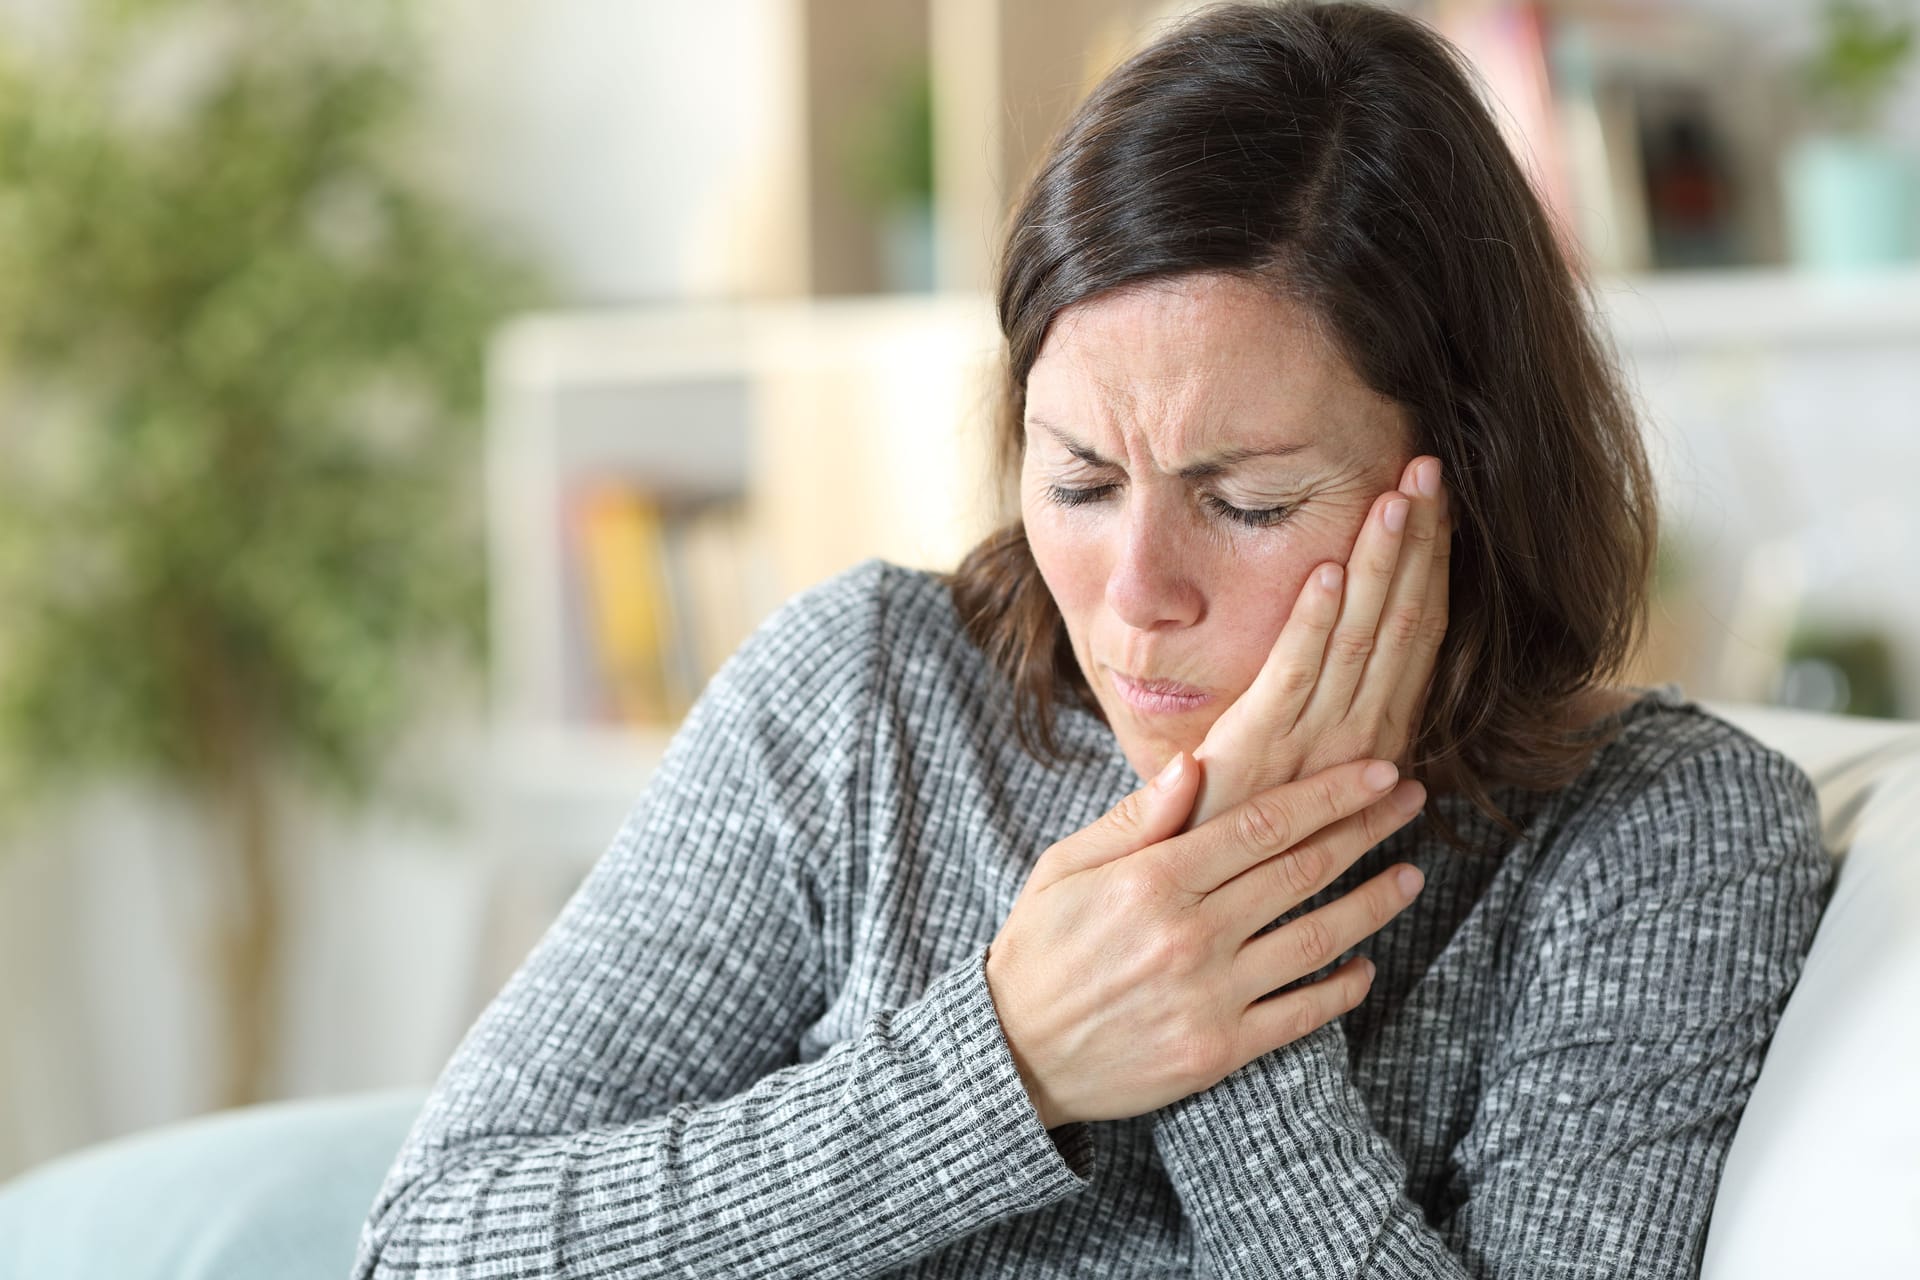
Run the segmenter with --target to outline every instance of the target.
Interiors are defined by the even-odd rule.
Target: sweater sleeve
[[[608,849],[543,938],[466,1035],[431,1092],[363,1225],[353,1277],[587,1277],[741,1274],[866,1275],[902,1264],[1003,1218],[1036,1209],[1088,1186],[1091,1152],[1083,1132],[1051,1136],[1039,1123],[1006,1045],[986,983],[984,943],[932,982],[916,1001],[870,1015],[859,1034],[803,1064],[798,1044],[832,996],[822,943],[827,863],[852,856],[856,779],[871,715],[880,605],[868,564],[791,601],[750,639],[709,684]]]
[[[1741,743],[1673,764],[1653,778],[1600,833],[1520,935],[1526,940],[1504,977],[1506,1030],[1489,1051],[1478,1103],[1450,1161],[1449,1211],[1435,1224],[1405,1195],[1405,1163],[1374,1127],[1349,1073],[1345,1034],[1337,1020],[1157,1115],[1154,1141],[1198,1236],[1204,1274],[1417,1277],[1694,1277],[1724,1156],[1824,907],[1832,866],[1819,842],[1817,801],[1805,774],[1783,756]]]

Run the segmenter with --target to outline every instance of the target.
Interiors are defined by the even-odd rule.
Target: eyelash
[[[1287,506],[1259,509],[1245,509],[1234,506],[1213,495],[1206,495],[1206,501],[1218,515],[1243,525],[1256,528],[1272,527],[1284,521],[1293,509]],[[1084,488],[1073,488],[1056,485],[1048,485],[1048,497],[1057,504],[1068,507],[1077,506],[1098,501],[1117,486],[1110,484]]]

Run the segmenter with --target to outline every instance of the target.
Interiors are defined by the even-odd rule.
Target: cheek
[[[1324,563],[1346,564],[1364,512],[1329,511],[1325,504],[1315,511],[1305,512],[1275,537],[1248,542],[1216,578],[1209,595],[1210,649],[1217,655],[1219,681],[1242,692],[1256,678],[1314,572]]]
[[[1242,691],[1253,682],[1292,612],[1296,598],[1311,569],[1320,562],[1295,551],[1278,549],[1242,563],[1242,572],[1220,586],[1212,596],[1209,610],[1214,626],[1210,643],[1220,662],[1219,680],[1224,684]]]
[[[1077,643],[1089,614],[1103,598],[1107,573],[1107,552],[1094,523],[1060,518],[1062,514],[1037,503],[1030,503],[1023,514],[1029,545],[1039,571]]]

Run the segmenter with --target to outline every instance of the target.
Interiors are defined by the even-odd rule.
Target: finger
[[[1426,584],[1427,589],[1415,642],[1390,702],[1388,715],[1404,726],[1408,741],[1418,734],[1439,652],[1445,637],[1450,614],[1450,571],[1453,524],[1450,511],[1450,496],[1442,483],[1439,522],[1431,552],[1431,563]]]
[[[1331,964],[1341,955],[1374,934],[1413,902],[1424,882],[1417,868],[1403,862],[1377,874],[1333,902],[1245,943],[1235,958],[1231,982],[1234,997],[1252,1001]]]
[[[1048,848],[1034,867],[1033,878],[1038,883],[1052,883],[1084,870],[1111,862],[1163,841],[1180,831],[1194,800],[1198,771],[1188,753],[1177,751],[1155,779],[1125,797],[1096,822]]]
[[[1380,726],[1383,742],[1392,745],[1378,754],[1396,757],[1406,737],[1406,710],[1393,703],[1403,676],[1418,647],[1439,529],[1439,459],[1425,457],[1415,460],[1404,483],[1410,492],[1411,507],[1394,575],[1383,607],[1374,646],[1363,667],[1352,703],[1352,714],[1362,723]]]
[[[1406,497],[1396,491],[1380,496],[1370,510],[1348,561],[1345,590],[1339,615],[1329,638],[1320,677],[1300,718],[1321,725],[1335,725],[1345,718],[1366,659],[1374,647],[1376,629],[1400,550],[1402,531],[1389,527],[1397,506],[1402,519],[1411,505]]]
[[[1262,791],[1162,846],[1163,871],[1174,882],[1198,898],[1209,894],[1252,867],[1288,849],[1319,830],[1378,801],[1398,780],[1398,769],[1391,762],[1360,759]]]
[[[1334,562],[1319,566],[1304,583],[1287,621],[1257,677],[1242,698],[1251,698],[1257,710],[1257,721],[1279,737],[1290,733],[1318,680],[1328,639],[1339,614],[1344,567]]]
[[[1322,890],[1360,858],[1406,824],[1422,809],[1427,793],[1424,784],[1407,777],[1386,796],[1360,812],[1328,826],[1283,853],[1252,868],[1208,896],[1205,909],[1220,933],[1245,939]]]
[[[1288,618],[1252,685],[1222,714],[1194,754],[1201,769],[1200,789],[1185,826],[1195,829],[1246,795],[1251,780],[1247,770],[1263,768],[1258,745],[1250,753],[1242,738],[1252,736],[1258,744],[1286,742],[1317,681],[1326,644],[1339,608],[1344,565],[1330,563],[1317,566],[1301,586]],[[1253,776],[1293,778],[1302,772],[1293,759]],[[1209,775],[1224,764],[1225,786]],[[1339,759],[1350,758],[1358,752],[1347,751]]]
[[[1252,1004],[1242,1015],[1236,1069],[1301,1038],[1357,1006],[1370,989],[1374,975],[1373,964],[1364,957],[1356,956],[1324,979]]]

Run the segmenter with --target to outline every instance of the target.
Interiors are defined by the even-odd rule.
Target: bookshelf
[[[986,469],[989,381],[998,338],[985,299],[975,295],[900,295],[857,299],[548,313],[523,316],[502,330],[490,349],[487,460],[495,721],[512,769],[546,792],[607,773],[632,792],[677,725],[686,703],[639,716],[610,696],[608,654],[596,642],[596,607],[612,589],[590,566],[595,552],[578,519],[582,496],[617,488],[651,501],[662,514],[723,511],[734,526],[733,557],[680,566],[684,576],[733,600],[733,629],[705,642],[691,693],[774,607],[796,592],[872,555],[926,567],[949,566],[992,525],[998,501]],[[602,568],[641,594],[661,591],[660,561],[637,563],[630,529],[608,535],[629,545]]]
[[[1866,272],[1821,273],[1776,266],[1602,277],[1596,286],[1612,332],[1627,352],[1642,356],[1705,348],[1774,347],[1898,346],[1920,356],[1920,262]]]

